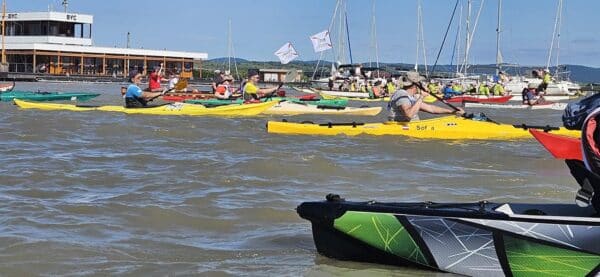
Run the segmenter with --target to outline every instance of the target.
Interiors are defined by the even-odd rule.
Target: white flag
[[[328,29],[314,35],[310,37],[315,52],[321,52],[332,48],[332,44],[330,38]]]
[[[280,60],[282,64],[286,64],[290,62],[299,56],[292,44],[288,42],[288,43],[284,44],[281,48],[274,53]]]

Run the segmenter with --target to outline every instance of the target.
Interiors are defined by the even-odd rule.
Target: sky
[[[200,52],[207,53],[209,58],[228,57],[228,23],[231,19],[231,35],[234,46],[235,57],[259,61],[275,61],[274,52],[286,42],[291,42],[299,53],[299,60],[317,60],[320,56],[313,51],[309,36],[329,28],[336,4],[336,0],[219,0],[215,1],[195,0],[146,1],[136,0],[69,0],[68,11],[94,15],[93,38],[94,45],[126,47],[127,32],[131,32],[131,48],[137,48]],[[371,20],[374,14],[379,61],[387,62],[415,63],[417,39],[417,0],[347,0],[347,12],[350,41],[354,62],[367,62],[376,60],[371,31],[372,27]],[[501,50],[504,62],[525,65],[546,65],[552,38],[558,0],[502,0]],[[600,67],[600,27],[594,22],[600,7],[600,1],[580,0],[564,0],[560,41],[559,63]],[[496,32],[498,0],[473,0],[471,25],[474,25],[477,12],[482,4],[481,14],[473,39],[469,59],[472,64],[490,64],[496,61]],[[456,0],[422,0],[424,39],[428,64],[433,64],[452,14]],[[459,6],[438,63],[450,65],[457,34],[458,21],[465,27],[468,0],[459,0]],[[49,9],[62,12],[61,0],[6,0],[8,12],[45,11]],[[322,56],[327,60],[333,60],[333,52],[329,50]],[[465,31],[459,33],[464,50]],[[461,6],[463,17],[459,21]],[[551,64],[556,64],[554,55]]]

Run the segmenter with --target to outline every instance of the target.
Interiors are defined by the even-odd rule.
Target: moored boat
[[[423,139],[479,140],[502,140],[527,139],[532,137],[530,133],[520,125],[514,125],[502,124],[491,121],[484,115],[479,115],[469,118],[454,116],[448,116],[418,121],[406,122],[365,123],[357,122],[336,123],[330,122],[318,124],[310,122],[297,123],[284,121],[267,121],[267,131],[270,133],[304,135],[346,135],[350,136],[361,135],[398,135]],[[564,128],[551,128],[553,133],[576,137],[580,136],[580,132],[568,130]]]
[[[260,114],[278,102],[274,101],[259,103],[236,105],[231,105],[208,108],[200,105],[181,103],[174,103],[151,107],[143,108],[126,108],[122,106],[82,106],[66,104],[31,102],[23,101],[16,99],[14,101],[20,108],[25,109],[56,110],[85,111],[98,111],[119,112],[129,114],[164,115],[202,116],[255,116]]]
[[[16,91],[6,92],[0,93],[0,101],[7,102],[14,101],[12,100],[17,99],[31,101],[86,101],[96,97],[100,95],[95,93],[73,93],[67,92],[63,93],[55,92],[38,92]]]
[[[581,143],[581,139],[566,136],[558,135],[534,129],[529,129],[530,132],[538,142],[552,154],[555,158],[560,159],[568,159],[583,160],[582,156]]]
[[[0,92],[5,92],[13,90],[15,85],[15,82],[11,82],[13,83],[0,83]]]
[[[501,109],[522,109],[537,110],[541,109],[558,110],[564,110],[567,104],[568,103],[547,102],[543,104],[530,105],[520,104],[522,105],[504,104],[496,104],[480,103],[464,102],[464,107],[469,108],[474,108],[474,107],[478,108]]]
[[[350,202],[330,193],[324,202],[303,202],[296,209],[298,214],[311,222],[314,242],[319,253],[328,257],[343,260],[418,267],[471,276],[516,276],[545,275],[592,276],[598,273],[600,266],[600,245],[596,242],[600,234],[600,219],[593,207],[582,208],[572,204],[532,204],[490,203],[483,201],[476,203],[383,203],[374,201],[364,202]]]
[[[512,95],[504,96],[489,96],[491,97],[472,95],[474,96],[466,95],[460,95],[462,96],[457,96],[449,98],[450,99],[445,99],[446,102],[455,103],[465,102],[482,103],[505,103],[510,100],[513,96]]]
[[[338,106],[316,105],[310,105],[305,103],[301,103],[286,101],[282,101],[263,112],[263,114],[276,115],[292,115],[309,114],[332,115],[351,115],[374,116],[380,113],[383,107],[342,107]]]
[[[315,105],[333,107],[346,107],[348,103],[348,100],[338,99],[325,100],[323,99],[306,99],[294,97],[274,97],[272,98],[262,98],[261,101],[285,101],[298,103]],[[214,106],[236,104],[241,104],[245,101],[242,99],[229,100],[219,99],[214,98],[212,99],[202,99],[186,100],[185,103],[206,105],[210,106]]]

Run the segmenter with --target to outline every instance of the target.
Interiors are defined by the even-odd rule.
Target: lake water
[[[100,275],[115,274],[148,275],[217,275],[292,276],[441,275],[434,272],[370,264],[337,261],[321,256],[316,252],[309,223],[296,214],[295,207],[303,201],[323,200],[326,193],[336,193],[349,200],[468,202],[486,199],[498,202],[555,202],[572,203],[577,186],[562,161],[555,160],[534,140],[504,142],[490,141],[428,141],[389,136],[330,137],[269,135],[265,129],[266,120],[279,120],[285,117],[227,118],[126,115],[117,113],[21,110],[10,103],[0,103],[0,275]],[[118,84],[18,83],[17,89],[24,90],[97,92],[102,95],[87,104],[122,104]],[[484,110],[488,116],[500,122],[560,125],[561,111]],[[308,116],[286,117],[293,120],[378,122],[386,119],[383,114],[376,117],[324,117]]]

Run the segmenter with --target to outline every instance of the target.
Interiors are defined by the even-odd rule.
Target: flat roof
[[[56,12],[52,11],[46,12],[7,12],[5,21],[56,21],[78,23],[89,24],[93,24],[93,15],[73,13]]]
[[[120,48],[88,46],[71,45],[49,44],[43,43],[21,44],[6,44],[5,46],[7,50],[29,50],[52,51],[69,52],[93,54],[107,54],[124,55],[147,56],[167,57],[186,58],[190,58],[196,60],[206,60],[208,57],[208,53],[179,51],[159,50],[138,49],[130,48]]]

